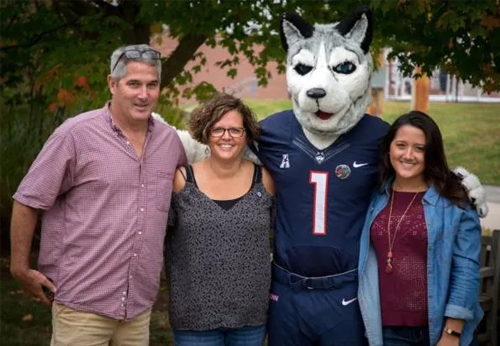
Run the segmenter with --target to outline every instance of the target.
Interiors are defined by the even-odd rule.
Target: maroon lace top
[[[390,204],[390,199],[388,204],[375,219],[371,227],[371,240],[375,249],[378,263],[382,321],[382,326],[423,326],[428,324],[427,295],[427,230],[422,202],[423,192],[419,192],[401,222],[393,244],[392,271],[388,274],[386,270],[387,262],[387,255],[389,250],[388,239],[388,223]],[[395,191],[392,210],[390,238],[392,243],[396,226],[415,195],[413,192],[399,192]]]

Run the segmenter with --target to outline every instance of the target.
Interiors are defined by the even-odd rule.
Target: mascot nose
[[[326,91],[322,88],[312,88],[307,91],[307,96],[314,99],[318,99],[322,98],[326,95]]]

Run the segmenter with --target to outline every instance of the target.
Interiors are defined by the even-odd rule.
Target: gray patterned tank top
[[[173,194],[166,245],[166,267],[168,275],[169,293],[169,317],[172,328],[182,330],[208,330],[222,327],[231,328],[266,324],[270,284],[270,252],[269,235],[272,219],[273,198],[266,192],[261,180],[261,166],[255,166],[254,182],[250,190],[227,211],[204,194],[197,188],[189,166],[187,169],[188,175],[185,187],[178,193]]]

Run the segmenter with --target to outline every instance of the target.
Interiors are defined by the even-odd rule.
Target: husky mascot
[[[252,149],[274,178],[277,190],[277,214],[274,232],[274,258],[269,317],[269,346],[343,345],[355,346],[367,344],[357,298],[357,271],[359,239],[372,190],[377,180],[378,146],[389,125],[380,119],[364,113],[370,102],[370,81],[373,64],[369,51],[372,38],[372,19],[369,9],[358,9],[336,24],[311,26],[296,15],[285,15],[281,20],[280,33],[283,46],[287,52],[287,86],[293,102],[293,108],[270,116],[261,122],[262,130],[260,140]],[[482,214],[486,213],[484,191],[476,177],[462,170],[464,181]],[[181,134],[188,157],[203,157],[194,148],[192,141],[187,140],[185,134]]]

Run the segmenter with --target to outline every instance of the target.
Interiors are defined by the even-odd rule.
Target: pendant
[[[387,264],[385,270],[385,271],[387,274],[391,274],[393,269],[392,263],[392,259],[393,255],[391,251],[390,250],[387,254],[387,261],[386,259]]]

